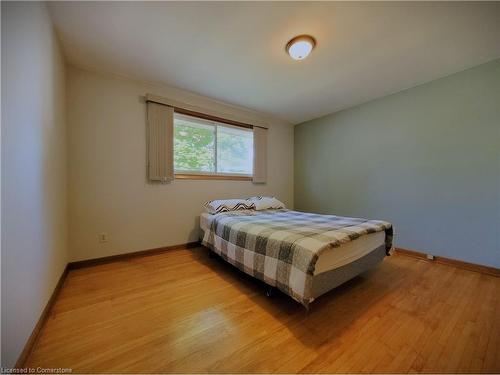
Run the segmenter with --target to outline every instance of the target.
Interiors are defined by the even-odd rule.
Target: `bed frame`
[[[357,276],[377,266],[386,257],[386,250],[384,245],[382,245],[360,258],[352,262],[338,268],[318,274],[313,276],[312,294],[313,300],[339,286]],[[276,288],[272,286],[268,286],[266,290],[266,294],[269,298],[273,295]],[[207,248],[209,251],[209,256],[213,258],[219,255]],[[204,231],[200,228],[200,239],[202,239],[204,235]]]

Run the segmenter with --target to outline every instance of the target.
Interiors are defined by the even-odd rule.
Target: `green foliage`
[[[227,173],[235,173],[250,174],[252,173],[253,155],[253,133],[246,131],[230,131],[220,127],[218,131],[217,139],[218,143],[217,147],[218,155],[217,164],[218,172]]]
[[[195,127],[187,125],[180,121],[174,125],[174,167],[176,170],[191,171],[215,172],[215,164],[214,155],[215,149],[214,145],[215,139],[214,129],[199,127]]]
[[[206,126],[200,125],[183,120],[176,120],[174,127],[174,168],[179,171],[198,172],[215,172],[215,127]],[[230,173],[251,174],[253,161],[253,136],[252,132],[219,126],[217,136],[217,172],[222,173]]]

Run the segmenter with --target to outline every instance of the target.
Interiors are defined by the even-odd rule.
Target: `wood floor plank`
[[[209,259],[207,249],[201,247],[188,250],[178,250],[70,271],[58,298],[27,362],[28,367],[70,367],[75,372],[353,372],[361,373],[380,372],[500,372],[500,278],[399,255],[389,257],[377,268],[357,277],[318,299],[311,306],[309,312],[281,292],[269,299],[264,295],[265,286],[219,259]]]

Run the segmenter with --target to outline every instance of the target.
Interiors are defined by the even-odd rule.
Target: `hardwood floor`
[[[354,279],[315,301],[309,312],[285,295],[279,294],[267,299],[264,285],[238,271],[218,258],[210,259],[207,249],[175,250],[160,254],[70,271],[59,297],[25,366],[70,367],[75,372],[387,372],[500,372],[500,278],[399,255],[390,256],[377,268]]]

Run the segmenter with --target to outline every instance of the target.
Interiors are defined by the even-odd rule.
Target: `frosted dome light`
[[[302,35],[294,38],[289,41],[286,46],[286,50],[292,59],[297,60],[302,60],[306,58],[310,53],[315,46],[316,42],[315,42],[314,38],[308,35]]]

